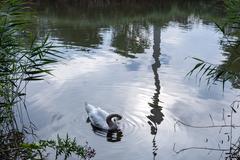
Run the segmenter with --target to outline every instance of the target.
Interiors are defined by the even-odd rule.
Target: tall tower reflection
[[[154,62],[152,65],[152,70],[154,75],[155,87],[156,87],[155,92],[152,98],[152,102],[148,104],[151,108],[151,114],[146,117],[149,119],[148,124],[150,125],[151,129],[151,133],[153,136],[153,141],[152,139],[153,147],[153,159],[155,160],[157,153],[158,147],[157,149],[157,144],[155,139],[158,131],[158,125],[160,125],[163,120],[164,114],[163,116],[162,110],[162,106],[160,106],[161,101],[159,100],[160,90],[161,89],[158,71],[158,68],[160,68],[161,64],[159,59],[161,54],[160,51],[161,33],[161,27],[156,25],[154,25],[153,30],[153,38],[154,42],[153,49],[153,56]]]

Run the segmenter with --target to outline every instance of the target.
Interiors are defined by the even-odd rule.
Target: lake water
[[[221,84],[213,85],[209,88],[204,80],[200,84],[196,76],[186,77],[187,73],[193,68],[196,63],[193,59],[186,57],[196,57],[215,64],[220,64],[227,58],[223,56],[223,47],[219,44],[223,36],[213,23],[213,19],[221,19],[221,15],[217,14],[209,1],[188,2],[166,1],[145,3],[141,2],[128,2],[128,4],[105,2],[94,3],[82,1],[80,3],[54,2],[41,1],[37,6],[38,10],[36,18],[37,26],[36,32],[41,36],[49,35],[49,39],[66,58],[54,66],[53,76],[49,76],[44,82],[36,82],[29,84],[27,102],[32,120],[38,128],[37,135],[42,139],[55,138],[57,134],[64,136],[68,133],[72,137],[76,137],[79,142],[84,144],[86,141],[97,151],[94,160],[136,160],[165,159],[187,160],[218,159],[222,152],[205,150],[190,150],[177,154],[173,151],[174,145],[176,150],[191,147],[225,148],[229,145],[226,134],[228,130],[216,128],[198,129],[175,124],[177,120],[193,125],[202,126],[212,125],[211,116],[215,124],[224,124],[222,120],[224,110],[229,113],[229,106],[238,94],[229,82],[223,92]],[[123,116],[120,125],[121,132],[113,133],[103,133],[95,130],[87,120],[87,115],[84,108],[84,102],[99,106],[110,113],[117,113]]]

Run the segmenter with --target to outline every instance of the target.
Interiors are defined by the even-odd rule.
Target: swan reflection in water
[[[88,123],[90,123],[92,127],[93,132],[97,135],[104,137],[106,137],[106,140],[109,142],[117,142],[121,141],[122,137],[123,137],[123,133],[122,133],[121,129],[116,130],[112,131],[110,130],[105,130],[97,127],[91,124],[91,122],[88,117],[87,122]]]

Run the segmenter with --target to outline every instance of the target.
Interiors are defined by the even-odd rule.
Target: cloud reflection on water
[[[183,155],[177,156],[172,153],[172,146],[176,141],[178,146],[185,145],[189,146],[203,144],[205,138],[213,135],[215,131],[192,131],[187,128],[179,127],[176,133],[173,132],[174,118],[189,122],[194,122],[200,124],[204,124],[209,123],[209,113],[215,113],[216,118],[221,115],[222,106],[227,106],[232,99],[231,98],[234,93],[228,88],[225,92],[223,97],[214,93],[221,91],[217,88],[208,91],[205,85],[199,86],[194,79],[184,79],[185,74],[193,65],[183,60],[184,58],[195,53],[194,56],[201,56],[211,60],[216,57],[217,61],[223,58],[219,53],[219,47],[218,42],[219,34],[201,24],[193,24],[192,29],[188,32],[182,32],[181,28],[174,26],[169,26],[164,29],[161,34],[161,53],[166,55],[168,62],[166,66],[163,62],[160,68],[161,58],[160,53],[148,48],[144,49],[144,54],[138,54],[136,59],[131,60],[113,52],[110,46],[105,46],[111,41],[105,41],[104,36],[109,39],[111,32],[103,30],[101,34],[103,44],[98,48],[93,49],[96,54],[90,54],[84,55],[73,49],[67,53],[76,56],[55,67],[54,76],[47,80],[48,83],[42,82],[39,84],[30,84],[29,91],[31,108],[35,119],[41,119],[42,123],[39,128],[39,132],[42,137],[52,137],[58,133],[63,134],[67,132],[72,136],[88,140],[91,145],[97,150],[97,157],[99,159],[116,154],[126,154],[125,159],[129,156],[133,158],[148,159],[152,156],[152,147],[158,146],[156,158],[173,159],[201,159],[206,156],[201,153],[195,152],[189,155],[184,153]],[[86,115],[83,105],[85,101],[101,105],[107,110],[120,113],[125,117],[123,133],[124,136],[118,145],[111,145],[104,142],[108,139],[96,136],[85,122]],[[153,46],[154,38],[149,36],[149,43]],[[112,152],[107,154],[105,148],[112,148]],[[150,26],[150,33],[154,33],[153,26]],[[161,103],[159,104],[160,95],[163,102],[163,109]],[[207,52],[202,52],[203,45]],[[152,131],[148,130],[151,123]],[[206,92],[213,96],[206,96]],[[161,95],[160,92],[160,80],[161,82]],[[196,41],[200,44],[195,46]],[[213,141],[208,144],[214,145]],[[156,136],[152,142],[153,135]],[[57,116],[62,118],[53,118]],[[178,38],[173,38],[177,35]]]

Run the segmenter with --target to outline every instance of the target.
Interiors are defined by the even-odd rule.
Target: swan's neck
[[[116,123],[112,121],[112,118],[116,117],[119,121],[122,117],[120,115],[116,114],[111,114],[107,116],[106,121],[108,125],[110,130],[116,130],[118,127]]]

